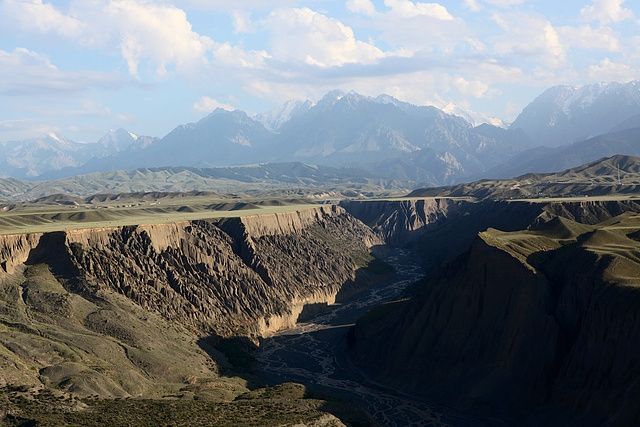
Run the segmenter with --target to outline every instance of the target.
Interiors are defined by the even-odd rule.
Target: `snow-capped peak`
[[[381,94],[375,98],[376,102],[380,103],[381,104],[390,104],[397,105],[403,101],[400,101],[396,98],[390,95],[385,94]]]
[[[255,115],[253,118],[263,124],[268,130],[277,131],[286,123],[296,116],[309,110],[313,105],[311,101],[307,100],[303,101],[297,100],[289,100],[279,107],[265,113]]]
[[[475,127],[485,123],[493,126],[505,128],[509,126],[501,119],[463,108],[456,104],[452,103],[449,103],[442,108],[445,113],[459,117],[461,117]]]
[[[53,132],[51,132],[47,134],[48,137],[58,142],[63,142],[59,136],[55,133]]]

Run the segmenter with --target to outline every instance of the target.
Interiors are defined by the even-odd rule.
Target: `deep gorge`
[[[421,265],[430,280],[411,286],[404,282],[398,292],[360,305],[365,320],[352,329],[346,326],[328,342],[342,353],[343,363],[353,363],[393,390],[412,392],[423,397],[426,406],[444,404],[457,408],[450,413],[469,411],[470,417],[455,418],[462,425],[485,425],[488,421],[479,401],[486,398],[489,407],[502,398],[482,386],[470,371],[477,370],[464,355],[469,349],[460,345],[459,327],[475,337],[472,343],[476,360],[491,365],[500,364],[498,347],[508,344],[494,337],[496,330],[513,330],[523,353],[530,346],[542,350],[538,331],[549,328],[547,299],[552,285],[541,285],[515,260],[506,260],[492,247],[478,242],[478,233],[492,227],[506,232],[538,227],[558,217],[591,225],[623,213],[640,211],[637,202],[475,202],[450,198],[395,201],[349,201],[292,212],[234,218],[5,236],[0,236],[1,280],[5,303],[2,308],[4,383],[60,388],[79,395],[110,397],[154,397],[191,383],[195,394],[223,389],[229,397],[240,386],[225,377],[230,363],[218,350],[197,345],[203,338],[245,336],[257,343],[289,329],[293,334],[305,305],[326,306],[310,322],[336,310],[336,298],[374,285],[377,293],[385,287],[375,278],[385,273],[367,271],[377,253],[380,258],[401,250]],[[497,411],[506,420],[549,401],[547,387],[534,385],[510,396],[519,403]],[[543,369],[537,376],[560,375],[542,368],[533,368],[529,357],[514,358],[514,368],[501,371],[505,382],[514,381],[521,372]],[[513,278],[494,277],[480,271],[501,269],[509,263]],[[423,377],[407,370],[401,360],[413,360],[411,367],[439,373]],[[366,311],[385,301],[383,313],[375,322],[369,320]],[[514,314],[529,309],[543,312],[523,320],[515,314],[498,315],[496,310]],[[620,300],[613,298],[605,300],[603,310],[616,311]],[[492,321],[478,322],[468,316],[475,310]],[[27,357],[37,345],[49,349],[38,357]],[[557,303],[554,316],[570,316],[562,304]],[[478,274],[484,278],[480,289],[473,283]],[[445,323],[423,319],[438,319],[448,309]],[[445,365],[434,355],[447,353]],[[461,395],[456,387],[476,392]],[[596,393],[589,385],[581,393]],[[405,303],[387,305],[397,298]],[[358,321],[347,316],[342,322]],[[205,377],[209,386],[199,386]],[[630,367],[638,362],[629,357]],[[451,322],[461,325],[451,330]]]

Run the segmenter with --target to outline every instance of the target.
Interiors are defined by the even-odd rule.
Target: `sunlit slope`
[[[412,192],[409,196],[445,196],[474,197],[480,199],[525,199],[548,198],[591,197],[616,197],[621,198],[636,197],[640,196],[640,158],[631,156],[624,156],[618,155],[560,172],[547,174],[528,174],[513,179],[495,180],[488,179],[449,187],[419,189]]]

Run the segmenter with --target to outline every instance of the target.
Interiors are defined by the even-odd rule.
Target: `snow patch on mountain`
[[[286,123],[294,117],[307,111],[313,106],[312,102],[308,100],[303,101],[293,100],[289,100],[282,105],[272,110],[265,113],[255,115],[253,118],[264,125],[268,130],[277,131]]]
[[[485,123],[494,126],[502,128],[508,127],[508,124],[501,119],[460,107],[459,105],[453,103],[449,103],[442,108],[445,113],[463,118],[465,120],[475,127]]]

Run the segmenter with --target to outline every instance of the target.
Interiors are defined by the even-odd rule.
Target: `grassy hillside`
[[[631,156],[613,156],[557,173],[541,174],[528,174],[513,179],[495,180],[488,179],[449,187],[429,188],[415,190],[409,195],[414,197],[421,196],[444,196],[473,197],[479,199],[519,199],[585,197],[640,197],[640,158]]]

